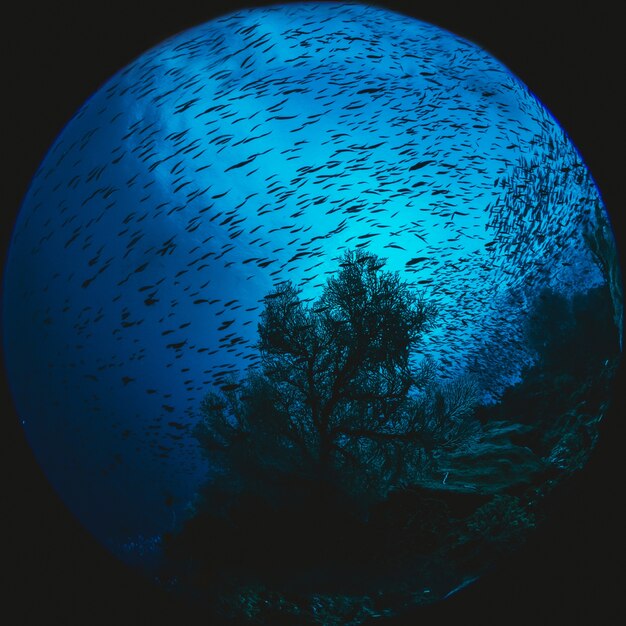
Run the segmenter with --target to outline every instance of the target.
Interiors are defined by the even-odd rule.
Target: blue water
[[[299,284],[304,299],[315,299],[344,249],[364,247],[387,259],[387,268],[398,272],[440,307],[438,327],[425,338],[416,360],[428,355],[439,363],[441,378],[471,371],[484,381],[486,395],[496,396],[533,357],[522,342],[525,314],[542,285],[572,294],[603,282],[584,242],[583,232],[593,226],[600,195],[573,145],[536,97],[501,64],[481,48],[439,28],[381,9],[358,5],[302,3],[236,12],[175,36],[120,71],[84,104],[53,144],[32,181],[14,230],[5,279],[4,337],[10,381],[18,410],[36,457],[67,504],[93,533],[124,556],[136,537],[155,537],[182,520],[207,469],[189,429],[205,391],[256,362],[256,326],[263,296],[282,280]]]

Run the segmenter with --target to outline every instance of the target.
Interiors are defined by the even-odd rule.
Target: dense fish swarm
[[[15,227],[6,277],[5,337],[15,399],[37,457],[70,506],[99,537],[113,543],[138,534],[157,534],[170,527],[205,474],[190,427],[200,400],[210,387],[233,384],[233,377],[257,362],[256,329],[265,294],[286,279],[301,287],[303,300],[314,300],[345,249],[365,248],[376,253],[441,308],[437,329],[424,339],[422,352],[438,362],[442,378],[470,370],[491,381],[484,390],[492,394],[532,356],[524,349],[520,327],[534,293],[547,284],[567,292],[598,284],[602,279],[583,241],[602,200],[576,150],[546,110],[520,81],[481,48],[441,29],[392,12],[368,6],[306,3],[238,11],[177,35],[143,55],[112,78],[85,103],[54,143],[33,179]]]

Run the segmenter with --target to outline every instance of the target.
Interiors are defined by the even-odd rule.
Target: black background
[[[9,107],[3,118],[2,154],[4,174],[1,234],[4,260],[14,218],[30,180],[48,148],[82,103],[118,70],[167,37],[227,11],[263,3],[223,1],[220,10],[208,1],[192,3],[176,0],[166,3],[54,2],[38,8],[27,2],[4,13],[3,104]],[[570,135],[598,184],[614,224],[619,249],[624,251],[622,186],[624,173],[624,24],[615,2],[534,3],[530,2],[439,2],[379,3],[443,27],[486,48],[532,89]],[[376,624],[466,624],[479,626],[518,624],[618,624],[623,618],[624,476],[624,401],[617,395],[612,412],[602,421],[600,442],[587,467],[558,502],[552,519],[510,563],[447,601],[395,620],[382,620]],[[2,375],[3,436],[8,484],[3,505],[2,560],[4,602],[0,611],[16,615],[11,624],[196,624],[197,617],[120,564],[70,515],[46,481],[23,437]]]

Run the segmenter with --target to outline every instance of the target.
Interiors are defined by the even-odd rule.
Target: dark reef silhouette
[[[475,379],[468,374],[442,383],[437,376],[438,364],[413,358],[437,320],[437,311],[396,274],[384,270],[384,261],[372,253],[347,251],[316,302],[303,303],[289,281],[267,295],[258,327],[260,366],[209,391],[202,402],[195,434],[207,456],[210,475],[196,502],[194,512],[179,531],[164,537],[166,563],[161,577],[165,584],[225,620],[246,618],[260,624],[290,623],[330,623],[337,619],[361,621],[444,598],[491,569],[517,550],[549,513],[552,496],[586,463],[597,438],[597,424],[606,410],[620,350],[608,285],[568,296],[547,288],[536,295],[524,332],[534,360],[495,402],[485,400]]]

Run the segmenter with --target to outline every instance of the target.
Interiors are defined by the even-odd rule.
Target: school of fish
[[[534,294],[544,285],[570,292],[603,281],[584,244],[583,232],[594,223],[594,206],[603,202],[578,152],[537,98],[498,61],[478,46],[441,29],[390,11],[360,4],[304,3],[238,11],[181,33],[142,55],[112,78],[83,105],[56,140],[32,180],[13,233],[5,285],[5,342],[14,396],[33,450],[57,490],[88,528],[111,545],[133,535],[163,532],[180,516],[207,471],[191,432],[200,400],[209,389],[228,384],[258,362],[256,330],[264,296],[282,281],[293,280],[308,303],[316,299],[345,249],[365,248],[388,260],[387,265],[440,307],[437,328],[426,336],[416,359],[429,354],[439,365],[441,378],[489,367],[495,383],[513,379],[528,357],[520,328]]]

